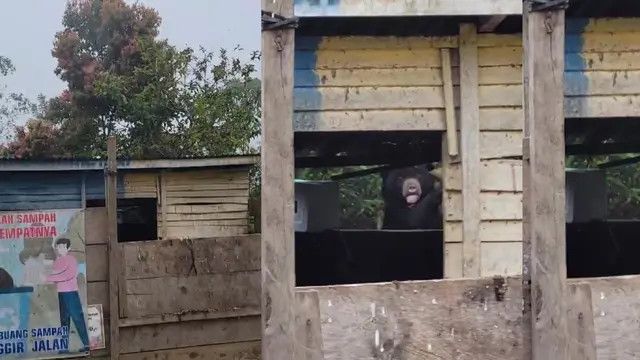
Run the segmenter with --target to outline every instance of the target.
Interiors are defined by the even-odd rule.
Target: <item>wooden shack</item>
[[[263,261],[263,359],[293,359],[294,348],[303,349],[295,359],[470,359],[579,358],[638,359],[640,350],[628,335],[639,331],[614,306],[638,309],[639,304],[630,294],[638,292],[638,277],[566,280],[564,167],[566,155],[639,152],[637,129],[640,61],[640,8],[633,2],[555,1],[488,0],[414,1],[303,0],[263,2],[264,101],[262,233]],[[401,165],[440,161],[443,171],[443,281],[295,288],[293,249],[295,243],[291,217],[294,167],[321,167],[359,165]],[[306,332],[320,332],[303,339],[293,334],[300,319],[308,319]],[[300,306],[296,311],[286,305],[297,301]],[[307,313],[315,301],[320,310]],[[287,167],[274,170],[276,162]],[[305,296],[315,300],[301,302]]]
[[[109,227],[111,219],[106,213],[109,199],[105,199],[105,180],[109,178],[106,161],[22,161],[0,160],[0,210],[84,209],[87,299],[83,299],[88,305],[102,305],[107,348],[91,352],[92,358],[132,359],[231,358],[255,359],[259,357],[260,319],[260,236],[250,234],[248,209],[249,195],[249,169],[258,161],[256,156],[201,159],[117,161],[117,174],[113,173],[117,191],[118,242],[110,245]],[[119,254],[115,259],[109,257],[110,253]],[[112,347],[114,334],[118,338]]]

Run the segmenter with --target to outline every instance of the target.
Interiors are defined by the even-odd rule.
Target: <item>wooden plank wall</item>
[[[246,234],[248,230],[248,212],[249,182],[247,169],[235,170],[228,170],[217,169],[213,170],[204,170],[177,172],[165,172],[160,175],[158,218],[158,234],[164,234],[165,239],[188,238],[203,238],[215,236],[235,235]]]
[[[445,131],[445,123],[440,48],[458,48],[458,36],[448,37],[297,37],[296,42],[294,104],[295,131],[433,130]],[[522,132],[524,116],[522,105],[522,35],[478,34],[478,93],[480,109],[480,185],[481,221],[478,233],[481,243],[481,276],[513,275],[521,273],[522,253]],[[568,19],[566,32],[565,113],[566,117],[605,117],[640,116],[640,19]],[[445,188],[444,193],[445,215],[445,276],[451,278],[462,277],[462,179],[459,159],[444,159]],[[459,107],[459,51],[453,50],[454,103]]]
[[[480,223],[477,236],[480,242],[480,276],[515,275],[521,273],[522,251],[522,129],[523,121],[522,98],[522,76],[521,41],[520,36],[487,34],[478,34],[478,86],[480,113],[480,174]],[[462,167],[460,162],[448,163],[444,178],[445,194],[444,198],[445,220],[445,253],[449,260],[444,277],[454,278],[463,276],[462,261],[457,259],[462,256],[463,229],[462,220],[463,199],[462,192]]]
[[[521,277],[508,278],[448,280],[335,286],[312,288],[301,288],[297,291],[314,290],[318,293],[324,360],[402,359],[406,360],[433,359],[530,359],[530,351],[523,339]],[[583,347],[583,354],[593,354],[587,347],[595,342],[598,360],[630,360],[640,358],[640,346],[637,340],[640,333],[636,317],[628,315],[640,311],[640,275],[594,279],[575,279],[569,281],[568,301],[574,306],[568,311],[570,345]],[[594,359],[585,355],[582,359]]]
[[[124,244],[125,279],[125,318],[121,320],[121,351],[123,359],[192,358],[230,358],[259,359],[260,321],[260,235],[243,235],[239,236],[189,240],[162,240]]]
[[[217,358],[260,359],[260,234],[185,240],[159,240],[121,244],[125,266],[123,297],[119,300],[125,316],[120,319],[120,357],[124,359],[204,359]],[[115,299],[109,297],[108,282],[107,216],[105,208],[88,208],[85,217],[87,233],[86,239],[88,290],[88,304],[102,304],[105,318],[104,323],[108,347],[109,343],[109,302]],[[108,349],[91,352],[93,358],[103,358],[108,356]]]

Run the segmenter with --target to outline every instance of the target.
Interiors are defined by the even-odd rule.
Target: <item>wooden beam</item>
[[[296,330],[295,359],[300,360],[324,360],[322,340],[321,323],[319,297],[317,291],[296,291]]]
[[[294,289],[295,285],[294,252],[294,159],[293,136],[293,80],[294,58],[294,31],[292,27],[278,30],[262,31],[262,92],[263,96],[262,111],[262,206],[262,267],[262,360],[294,360],[295,322],[295,302]],[[262,0],[262,10],[285,17],[293,16],[293,0]]]
[[[523,264],[524,284],[530,283],[530,288],[524,292],[525,308],[530,321],[532,356],[533,360],[554,359],[569,359],[566,301],[566,253],[565,214],[564,81],[564,36],[565,22],[564,10],[553,10],[545,12],[531,12],[532,1],[527,0],[524,5],[523,29],[524,63],[524,106],[525,112],[523,185],[525,206],[524,229],[526,238],[523,253]],[[532,307],[527,309],[528,301]]]
[[[640,143],[636,142],[615,142],[611,143],[580,144],[566,145],[566,155],[606,155],[615,154],[638,153],[640,152]]]
[[[594,326],[594,316],[592,308],[592,291],[589,283],[577,283],[568,285],[568,296],[567,301],[569,341],[571,360],[597,360],[596,347],[596,338]]]
[[[507,15],[495,15],[487,18],[482,22],[479,28],[479,32],[483,33],[487,33],[494,32],[497,27],[506,19]]]
[[[455,117],[456,113],[454,103],[453,80],[452,76],[451,57],[450,49],[444,47],[441,51],[442,67],[443,89],[445,104],[445,109],[446,127],[448,151],[450,156],[458,156],[458,143],[456,121]]]
[[[480,218],[480,137],[479,114],[478,81],[478,56],[477,33],[475,24],[460,24],[460,116],[462,177],[463,245],[463,277],[480,277],[481,268],[479,232]]]
[[[520,15],[522,11],[522,0],[467,0],[445,1],[419,0],[380,0],[376,1],[344,0],[333,2],[310,0],[300,0],[295,2],[295,14],[300,17],[348,17],[367,16],[374,17],[397,16],[471,16],[504,14],[505,15]]]
[[[108,235],[109,267],[110,330],[110,353],[111,359],[118,359],[120,346],[119,327],[120,310],[119,307],[119,282],[122,265],[121,263],[122,259],[118,242],[117,219],[117,146],[115,136],[110,136],[107,142],[107,166],[105,173],[105,196],[107,212],[107,231]]]

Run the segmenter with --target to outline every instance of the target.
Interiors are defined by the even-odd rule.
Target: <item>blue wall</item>
[[[83,172],[0,172],[0,211],[23,210],[82,208],[82,186]],[[84,171],[86,196],[87,200],[98,199],[104,199],[104,173],[100,171]],[[118,193],[122,194],[124,190],[122,172],[118,178]]]

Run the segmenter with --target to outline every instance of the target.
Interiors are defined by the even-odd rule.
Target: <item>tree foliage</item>
[[[340,221],[342,228],[363,229],[377,229],[381,223],[381,219],[384,203],[381,195],[382,179],[379,174],[372,174],[367,176],[357,177],[339,181],[339,199],[341,211]],[[298,172],[297,178],[308,180],[330,180],[332,176],[357,170],[363,169],[363,167],[348,167],[346,168],[331,168],[305,169]]]
[[[51,124],[58,137],[54,141],[52,156],[96,157],[104,156],[106,139],[111,133],[118,136],[121,155],[132,158],[160,158],[214,156],[250,152],[250,141],[259,133],[260,85],[255,76],[254,62],[258,57],[257,53],[246,63],[222,50],[219,54],[203,50],[196,54],[191,48],[179,49],[157,36],[161,20],[156,10],[137,4],[129,5],[123,0],[73,0],[68,2],[63,19],[64,29],[56,34],[52,54],[57,61],[55,72],[68,86],[59,96],[42,102],[38,119],[43,124]],[[16,129],[15,140],[26,139],[34,128]],[[12,156],[35,157],[43,154],[26,152],[13,153]]]
[[[640,163],[632,164],[606,169],[606,182],[608,190],[608,217],[615,219],[640,219]],[[625,154],[621,155],[583,156],[570,156],[567,160],[567,166],[575,168],[598,168],[598,165],[617,160],[625,159],[638,156],[638,154]]]

